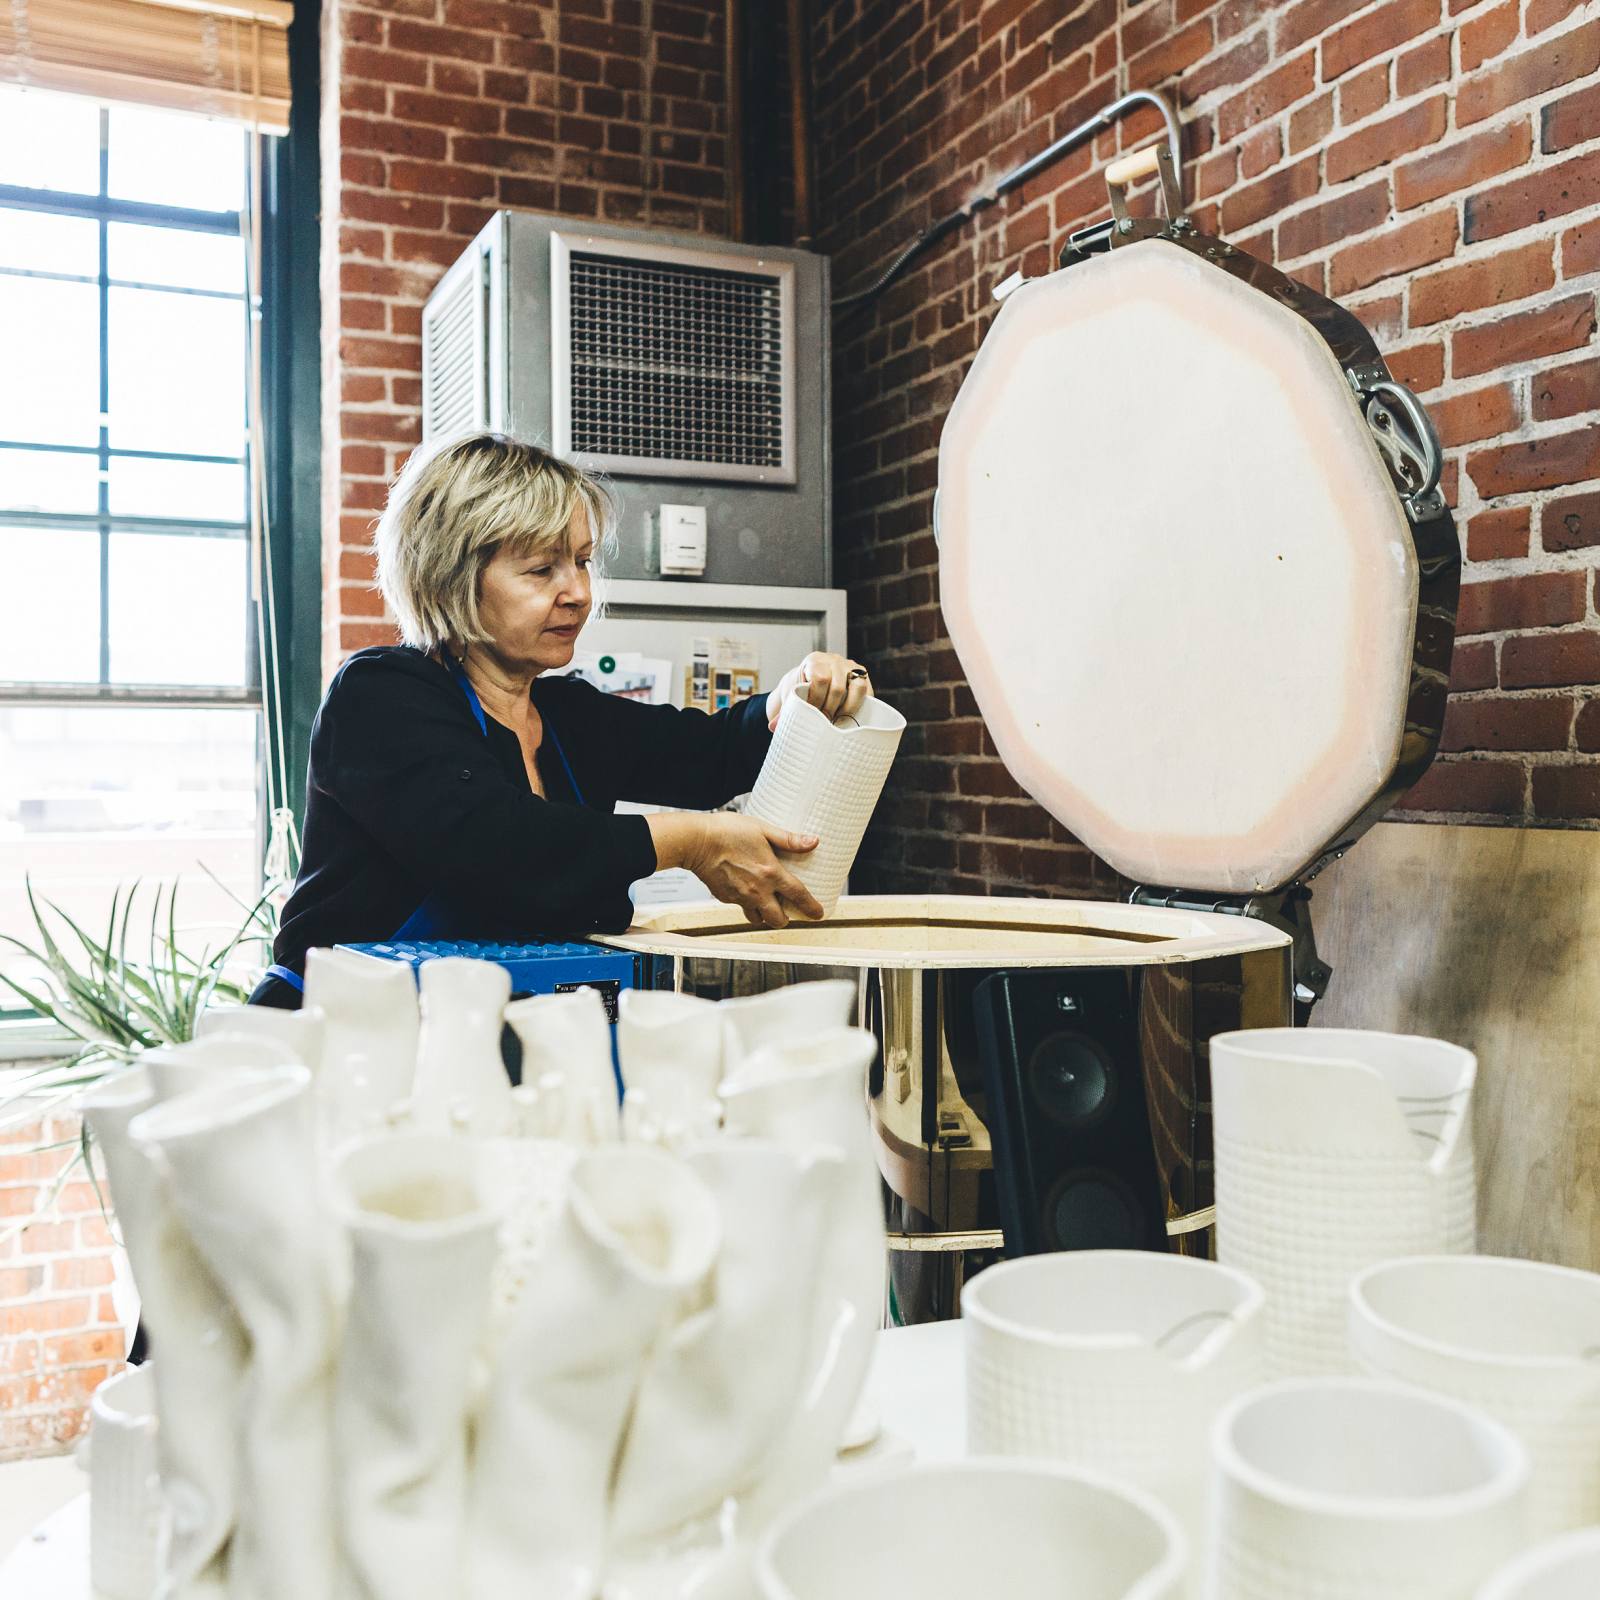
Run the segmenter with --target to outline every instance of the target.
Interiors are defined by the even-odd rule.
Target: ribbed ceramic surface
[[[819,837],[817,848],[806,855],[786,857],[785,862],[830,914],[839,898],[886,779],[905,726],[904,718],[882,703],[870,699],[862,706],[857,726],[835,725],[811,705],[792,696],[784,705],[773,741],[748,804],[750,813],[782,828]]]
[[[1269,1366],[1279,1374],[1334,1374],[1352,1370],[1346,1331],[1346,1291],[1353,1274],[1391,1257],[1471,1249],[1470,1207],[1462,1202],[1473,1193],[1469,1162],[1464,1183],[1457,1163],[1438,1181],[1411,1156],[1320,1154],[1303,1148],[1279,1149],[1228,1138],[1219,1126],[1216,1143],[1217,1261],[1255,1277],[1266,1291],[1266,1332]]]

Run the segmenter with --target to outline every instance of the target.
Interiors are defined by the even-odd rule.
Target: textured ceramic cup
[[[1264,1360],[1262,1289],[1246,1275],[1207,1261],[1143,1251],[1054,1252],[1001,1263],[977,1275],[964,1290],[962,1306],[966,1366],[968,1447],[973,1454],[1042,1457],[1111,1473],[1157,1495],[1179,1519],[1197,1552],[1202,1542],[1211,1425],[1222,1406],[1262,1380]]]
[[[775,735],[748,803],[749,814],[792,832],[817,836],[819,843],[811,853],[785,857],[786,864],[831,915],[842,892],[906,726],[905,718],[879,700],[868,698],[853,716],[835,723],[810,703],[792,695],[783,705]]]
[[[91,1399],[87,1466],[90,1474],[90,1574],[94,1591],[105,1600],[148,1600],[156,1586],[162,1505],[156,1446],[156,1395],[150,1366],[128,1368],[99,1385]]]
[[[1478,1593],[1477,1600],[1594,1600],[1600,1593],[1600,1527],[1589,1527],[1546,1542],[1522,1554],[1499,1571]]]
[[[1392,1378],[1473,1404],[1520,1436],[1532,1460],[1527,1532],[1537,1539],[1600,1522],[1600,1275],[1542,1263],[1498,1258],[1445,1256],[1399,1259],[1368,1270],[1351,1285],[1350,1340],[1357,1365],[1376,1376]]]
[[[1217,1035],[1211,1042],[1218,1261],[1252,1275],[1265,1290],[1268,1360],[1277,1376],[1351,1373],[1346,1329],[1348,1284],[1360,1270],[1400,1255],[1471,1252],[1475,1244],[1475,1173],[1469,1116],[1477,1063],[1470,1052],[1443,1041],[1395,1034],[1313,1028],[1252,1030]]]
[[[1472,1408],[1396,1385],[1350,1377],[1281,1381],[1248,1393],[1224,1409],[1213,1431],[1214,1529],[1206,1592],[1215,1600],[1471,1600],[1479,1582],[1522,1545],[1528,1465],[1526,1450],[1510,1431]]]
[[[890,1596],[916,1596],[918,1600],[972,1600],[978,1596],[1025,1600],[1168,1600],[1179,1593],[1187,1555],[1183,1534],[1169,1514],[1152,1498],[1107,1478],[1050,1462],[975,1461],[909,1470],[827,1490],[789,1514],[764,1540],[756,1561],[762,1600],[883,1600]]]

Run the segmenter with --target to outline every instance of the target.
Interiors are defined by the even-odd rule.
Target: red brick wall
[[[80,1167],[57,1189],[57,1179],[76,1151],[79,1127],[76,1117],[56,1116],[0,1131],[0,1462],[64,1449],[85,1429],[87,1401],[96,1385],[120,1366],[126,1338],[112,1304],[112,1238],[95,1189]]]
[[[1447,480],[1469,561],[1445,755],[1406,802],[1410,814],[1522,821],[1600,821],[1600,627],[1592,574],[1600,533],[1600,365],[1594,346],[1600,227],[1600,17],[1572,0],[1149,0],[1068,5],[1059,0],[819,0],[813,41],[822,237],[842,292],[863,283],[907,238],[1130,87],[1174,93],[1185,127],[1187,189],[1197,220],[1359,310],[1400,375],[1426,398],[1449,450]],[[866,318],[838,330],[835,370],[838,569],[851,592],[854,646],[914,724],[861,876],[876,887],[1105,891],[1110,875],[1018,792],[989,743],[940,622],[930,517],[940,423],[992,314],[991,287],[1015,268],[1044,273],[1069,230],[1106,213],[1100,165],[1114,149],[1148,141],[1158,124],[1144,114],[1057,164],[936,250]]]
[[[325,553],[324,662],[329,671],[349,650],[394,639],[371,580],[370,531],[387,483],[419,436],[421,306],[444,269],[497,209],[518,208],[716,233],[726,227],[723,0],[329,0],[324,12],[323,275]]]

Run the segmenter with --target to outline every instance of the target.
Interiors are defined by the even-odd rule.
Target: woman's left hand
[[[831,720],[856,712],[873,690],[865,668],[841,655],[825,652],[813,652],[787,673],[768,697],[768,728],[775,728],[784,702],[792,695],[802,698],[821,711]]]

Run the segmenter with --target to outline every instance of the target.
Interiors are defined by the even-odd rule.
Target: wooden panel
[[[1600,1271],[1600,832],[1384,823],[1314,882],[1318,948],[1336,972],[1312,1025],[1374,1028],[1434,1035],[1473,1049],[1480,1059],[1475,1124],[1480,1182],[1480,1249],[1486,1253],[1532,1257]]]

